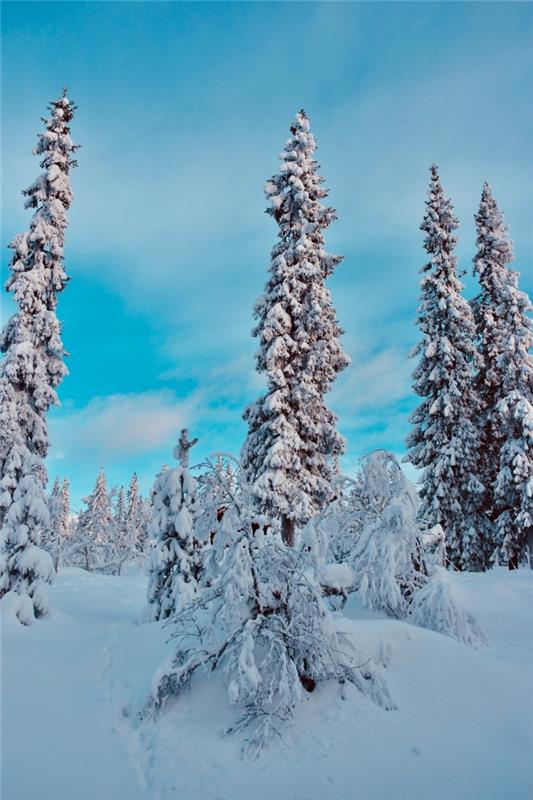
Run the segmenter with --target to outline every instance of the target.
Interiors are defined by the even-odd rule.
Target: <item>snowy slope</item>
[[[240,759],[238,740],[221,738],[220,731],[235,716],[218,679],[196,681],[190,694],[175,702],[156,725],[139,722],[137,715],[153,674],[169,650],[161,624],[137,625],[146,592],[145,578],[90,575],[70,568],[61,574],[51,592],[56,610],[50,619],[26,629],[6,617],[2,626],[3,696],[2,800],[242,800],[320,800],[328,795],[344,800],[532,800],[533,774],[530,766],[533,749],[533,572],[496,570],[488,574],[454,576],[458,598],[476,615],[490,637],[490,647],[478,652],[437,634],[368,612],[351,603],[346,610],[362,655],[379,653],[387,665],[385,675],[399,709],[386,712],[365,701],[353,690],[343,702],[334,686],[316,691],[298,711],[295,725],[260,761],[252,763]]]

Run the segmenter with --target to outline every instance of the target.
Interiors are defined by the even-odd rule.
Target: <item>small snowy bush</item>
[[[411,623],[420,627],[427,628],[455,639],[465,644],[477,646],[488,644],[487,637],[472,615],[456,603],[453,594],[449,576],[445,570],[441,568],[434,572],[429,581],[414,594],[409,608],[408,619]]]
[[[393,616],[404,616],[411,598],[415,591],[427,581],[426,568],[422,552],[421,529],[417,519],[419,500],[414,488],[404,475],[398,462],[393,454],[381,450],[370,454],[362,459],[361,470],[357,478],[352,498],[356,532],[346,559],[354,574],[354,587],[364,604],[370,608],[383,610]]]
[[[385,451],[376,451],[362,459],[361,470],[349,493],[349,502],[343,505],[343,519],[355,533],[351,550],[347,538],[343,538],[343,548],[346,553],[346,563],[322,567],[322,580],[324,593],[345,595],[351,591],[356,591],[359,598],[369,608],[383,611],[394,617],[407,619],[414,624],[429,628],[468,644],[477,644],[485,642],[485,636],[472,616],[454,601],[450,584],[444,580],[445,572],[439,568],[440,554],[443,534],[439,526],[424,532],[418,520],[419,499],[415,489],[405,476],[395,456]],[[349,567],[338,575],[334,568]],[[321,527],[315,522],[310,530],[315,531]],[[354,514],[350,523],[350,507]],[[316,545],[309,550],[316,552]]]

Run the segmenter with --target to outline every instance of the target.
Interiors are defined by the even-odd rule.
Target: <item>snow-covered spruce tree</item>
[[[481,473],[485,487],[485,504],[488,514],[495,520],[497,514],[494,503],[494,486],[499,469],[499,462],[502,443],[502,434],[496,408],[504,393],[503,384],[505,369],[503,364],[499,364],[502,346],[507,346],[502,340],[502,313],[508,279],[509,266],[513,259],[513,251],[506,225],[494,199],[489,185],[484,183],[479,210],[475,217],[477,232],[477,250],[474,260],[474,272],[479,280],[480,292],[472,304],[476,321],[480,352],[483,360],[476,379],[481,406],[479,421],[482,441],[481,459]]]
[[[517,569],[526,554],[526,546],[529,547],[530,566],[533,559],[533,400],[530,389],[523,392],[519,389],[514,389],[499,402],[497,408],[505,434],[499,465],[500,469],[495,486],[495,499],[498,515],[496,524],[499,538],[502,542],[502,551],[510,569]],[[533,371],[530,367],[529,386],[533,380]]]
[[[58,475],[54,482],[53,487],[48,499],[49,523],[42,532],[41,543],[42,548],[50,554],[53,560],[56,572],[58,568],[61,545],[60,539],[59,522],[61,516],[62,496],[62,487]]]
[[[10,246],[13,251],[6,288],[12,293],[18,309],[2,331],[0,348],[5,355],[0,367],[0,551],[0,598],[9,593],[15,593],[18,619],[26,625],[49,612],[50,607],[45,586],[53,577],[53,564],[49,555],[39,547],[41,535],[49,523],[46,495],[47,477],[44,462],[49,448],[46,413],[57,401],[56,389],[66,372],[60,326],[56,315],[57,295],[64,289],[67,279],[63,264],[63,252],[68,210],[72,197],[68,174],[75,164],[69,128],[75,107],[64,93],[49,105],[50,112],[34,152],[41,157],[40,165],[44,171],[25,192],[27,208],[35,209],[28,231],[15,237]]]
[[[196,503],[197,482],[188,469],[188,452],[197,440],[188,441],[188,431],[183,429],[177,446],[174,450],[174,456],[181,463],[176,467],[163,469],[156,478],[153,490],[153,516],[149,534],[156,542],[151,554],[149,568],[148,601],[145,618],[154,621],[167,618],[191,603],[197,593],[201,562],[193,536],[193,525]]]
[[[333,498],[331,482],[345,443],[336,429],[336,416],[325,406],[324,397],[336,376],[349,363],[339,341],[341,332],[325,282],[342,258],[325,252],[324,231],[335,218],[335,210],[320,203],[327,195],[314,156],[316,145],[305,111],[300,111],[291,126],[291,135],[281,155],[282,169],[265,186],[270,205],[267,211],[279,225],[278,243],[273,247],[267,284],[255,307],[256,326],[253,333],[260,340],[256,369],[267,377],[267,393],[245,411],[249,431],[241,456],[248,482],[252,483],[258,509],[281,520],[284,542],[293,545],[295,526],[303,525]]]
[[[477,251],[474,261],[474,271],[479,279],[481,291],[473,303],[483,363],[477,377],[478,391],[481,401],[480,425],[482,433],[482,477],[486,488],[485,505],[487,512],[496,523],[496,532],[491,550],[502,547],[510,567],[515,568],[523,555],[528,534],[533,528],[533,361],[530,350],[533,345],[532,323],[527,314],[533,308],[527,295],[518,289],[518,273],[511,268],[513,252],[506,225],[489,186],[484,183],[479,211],[475,217],[477,229]]]
[[[104,469],[102,468],[99,473],[96,480],[94,489],[90,496],[83,501],[87,504],[87,509],[80,516],[78,527],[84,530],[96,544],[106,545],[110,539],[110,534],[114,529],[114,517],[112,509],[110,492],[108,491],[106,478]]]
[[[238,497],[220,474],[213,479],[222,481],[221,490],[229,499],[213,544],[219,550],[215,569],[208,584],[191,603],[178,612],[171,623],[176,649],[172,657],[155,675],[145,715],[158,714],[170,697],[179,695],[190,686],[191,680],[197,671],[210,675],[219,670],[224,675],[230,702],[240,709],[240,718],[225,733],[246,732],[245,749],[254,755],[290,720],[306,692],[312,692],[317,684],[330,680],[337,680],[343,693],[346,683],[352,683],[365,695],[386,708],[393,707],[382,677],[366,654],[358,653],[354,643],[326,608],[308,555],[299,548],[287,548],[277,535],[272,535],[269,519],[255,515],[255,499],[240,475]]]
[[[454,232],[458,225],[451,203],[444,195],[436,166],[432,166],[426,212],[421,227],[425,234],[424,246],[432,259],[423,267],[422,291],[417,322],[424,336],[413,353],[421,358],[413,374],[415,391],[424,400],[410,417],[414,427],[407,441],[411,463],[423,469],[421,518],[431,526],[440,524],[445,532],[447,561],[456,569],[480,570],[486,567],[484,539],[490,524],[482,508],[483,486],[477,477],[480,439],[476,423],[479,412],[479,401],[474,386],[474,372],[481,366],[475,345],[475,326],[471,307],[461,294],[462,286],[457,273],[457,258],[452,254],[457,241]]]
[[[53,558],[56,572],[61,563],[63,553],[68,546],[71,534],[70,501],[69,481],[66,477],[62,482],[56,477],[48,503],[50,522],[43,534],[42,545]]]
[[[114,523],[115,549],[119,564],[118,562],[116,573],[120,574],[124,565],[134,559],[134,545],[132,542],[127,524],[126,496],[125,487],[121,484],[118,488],[113,490],[112,495],[114,502]]]
[[[62,562],[64,552],[68,547],[71,535],[70,499],[68,478],[65,478],[61,484],[59,477],[56,477],[51,494],[48,499],[49,523],[42,535],[41,545],[52,557],[56,572]]]
[[[115,499],[114,508],[116,539],[116,550],[119,563],[117,568],[119,575],[125,565],[144,560],[148,548],[147,533],[149,522],[144,501],[140,495],[137,475],[134,473],[131,479],[127,493],[123,485],[113,491]]]
[[[120,485],[114,493],[116,497],[114,514],[115,518],[115,525],[119,536],[119,540],[126,539],[126,494],[124,486]]]
[[[130,540],[132,544],[132,551],[136,559],[143,559],[146,553],[147,545],[147,536],[146,513],[144,506],[144,502],[140,494],[138,478],[137,474],[133,473],[128,489],[127,496],[126,523]]]
[[[71,565],[80,566],[89,571],[114,572],[120,559],[117,549],[117,536],[116,519],[113,512],[111,495],[108,489],[103,467],[98,475],[93,492],[83,500],[87,507],[80,515],[76,529],[69,548],[68,560]]]
[[[62,548],[71,538],[72,532],[70,498],[70,487],[69,480],[65,478],[62,485],[61,492],[61,513],[58,521],[59,533],[62,544]]]
[[[142,550],[139,550],[141,556],[141,560],[144,562],[147,558],[152,546],[152,541],[150,538],[150,528],[153,515],[152,496],[148,497],[141,497],[141,508],[143,525],[142,542]]]

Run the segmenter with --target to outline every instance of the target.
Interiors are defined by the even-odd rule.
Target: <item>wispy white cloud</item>
[[[357,416],[362,412],[374,411],[395,404],[410,393],[410,373],[412,366],[409,362],[404,351],[396,347],[389,347],[381,350],[357,352],[352,359],[352,365],[339,378],[331,395],[332,402],[343,417],[345,424],[351,415]]]
[[[370,349],[360,348],[354,353],[352,366],[340,376],[331,394],[331,405],[339,416],[340,427],[348,442],[348,450],[342,461],[344,469],[348,474],[356,470],[360,456],[380,448],[390,449],[400,460],[405,454],[404,440],[409,427],[408,412],[415,401],[410,388],[412,364],[407,357],[407,353],[399,345]]]
[[[113,395],[93,398],[88,405],[80,409],[64,409],[61,414],[51,419],[51,436],[53,443],[52,459],[76,459],[76,453],[82,454],[84,460],[107,462],[109,460],[142,454],[158,448],[174,439],[178,430],[194,417],[197,400],[196,395],[187,400],[179,400],[169,389],[133,394]]]
[[[483,179],[493,181],[502,204],[530,245],[531,237],[524,200],[531,197],[531,188],[521,169],[530,173],[531,164],[524,161],[524,146],[531,123],[530,111],[517,97],[518,88],[533,66],[532,52],[527,43],[531,33],[524,29],[523,36],[500,42],[497,53],[491,47],[479,48],[474,59],[471,44],[459,37],[447,43],[446,50],[434,55],[424,69],[400,72],[391,80],[379,80],[344,95],[325,120],[321,140],[329,153],[334,143],[338,151],[349,155],[343,160],[328,158],[330,179],[342,218],[351,218],[354,224],[341,226],[338,235],[344,246],[390,238],[403,242],[411,236],[421,215],[429,165],[435,161],[443,167],[444,181],[466,226],[473,230],[472,217],[479,199]],[[364,153],[357,145],[364,140]]]

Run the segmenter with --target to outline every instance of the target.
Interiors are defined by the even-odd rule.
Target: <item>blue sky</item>
[[[461,221],[459,257],[470,273],[475,237],[473,218],[484,178],[489,179],[510,226],[523,288],[533,294],[533,103],[533,4],[523,3],[10,3],[2,3],[2,239],[5,244],[29,222],[19,193],[38,173],[38,161],[31,153],[46,104],[66,84],[79,107],[72,135],[82,146],[72,181],[75,193],[67,244],[67,267],[72,279],[59,302],[71,372],[60,388],[61,408],[52,412],[49,472],[71,477],[75,502],[92,487],[99,465],[105,465],[111,483],[125,482],[136,469],[146,491],[161,463],[169,461],[179,428],[186,423],[199,438],[196,461],[216,450],[238,452],[245,432],[240,416],[243,406],[261,391],[262,382],[254,373],[251,310],[263,286],[277,228],[264,211],[263,184],[275,170],[293,113],[305,107],[319,144],[318,156],[339,218],[328,233],[328,248],[346,256],[330,284],[352,362],[329,397],[348,442],[347,470],[363,452],[386,446],[401,455],[411,407],[409,348],[416,342],[415,316],[420,268],[424,261],[420,229],[430,162],[435,161]],[[3,249],[3,278],[10,253]],[[469,276],[466,294],[471,297],[475,287]],[[11,306],[2,298],[3,318]]]

